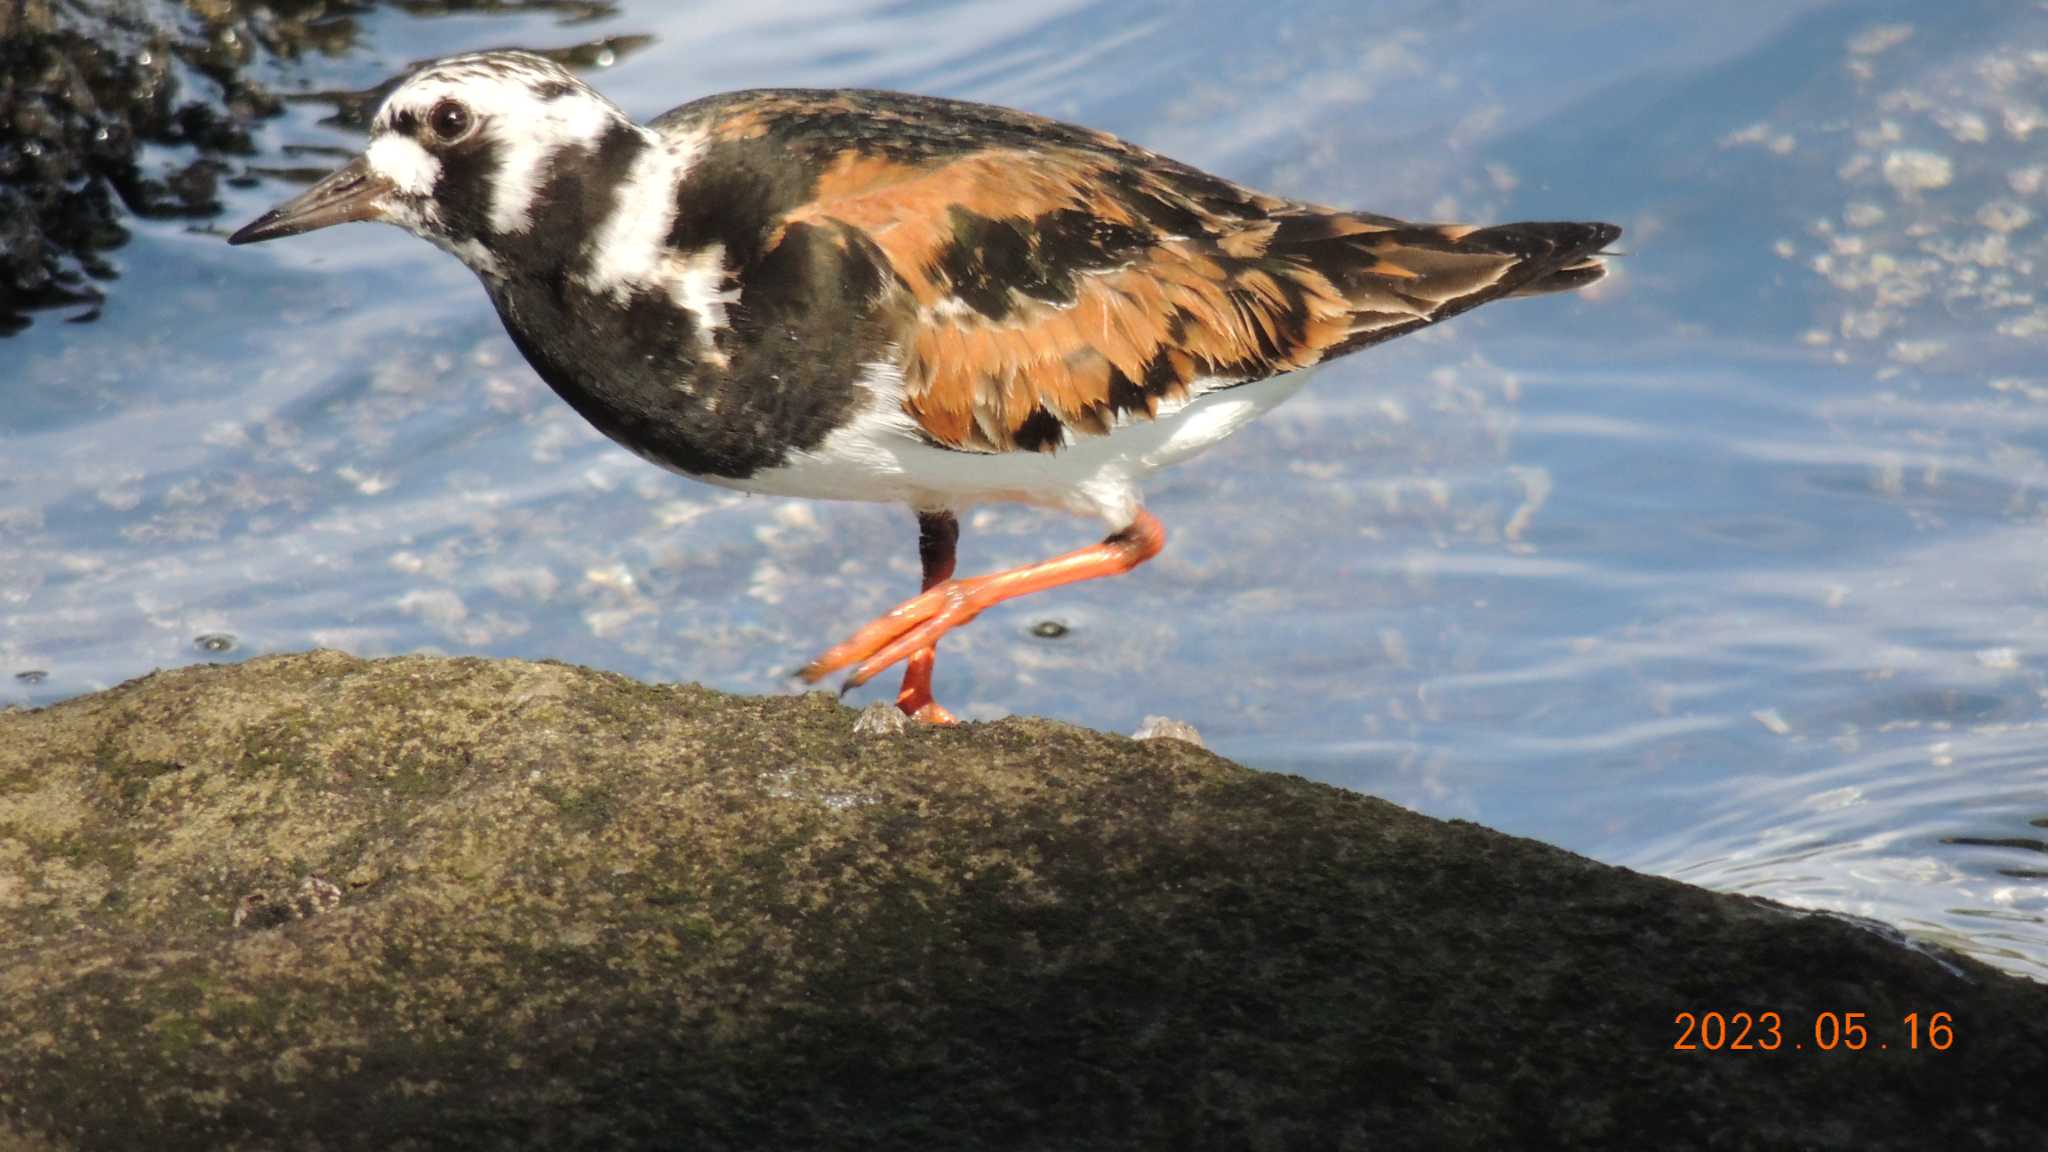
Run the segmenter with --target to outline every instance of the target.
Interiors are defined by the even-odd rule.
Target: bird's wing
[[[1620,230],[1599,224],[1525,224],[1483,228],[1409,223],[1389,217],[1333,210],[1256,193],[1103,134],[1002,109],[888,93],[750,93],[712,121],[717,134],[767,137],[805,159],[808,193],[781,216],[778,231],[830,224],[879,254],[904,298],[896,333],[908,415],[938,444],[978,451],[1046,450],[1170,410],[1202,392],[1301,368],[1403,334],[1501,296],[1589,284],[1602,273],[1596,254]]]

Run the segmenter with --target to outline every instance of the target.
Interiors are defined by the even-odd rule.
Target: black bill
[[[298,196],[274,208],[232,234],[227,242],[236,245],[265,241],[300,234],[346,222],[375,219],[380,215],[379,199],[392,188],[386,179],[370,170],[364,158],[359,157],[329,175]]]

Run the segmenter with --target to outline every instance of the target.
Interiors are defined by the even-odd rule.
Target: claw
[[[909,659],[921,650],[935,648],[938,641],[948,632],[973,620],[986,605],[973,606],[974,588],[964,586],[972,582],[950,582],[964,587],[943,587],[934,591],[947,591],[946,604],[940,610],[910,626],[866,656],[849,674],[848,683],[856,687],[869,681],[896,663]]]
[[[907,629],[912,628],[939,611],[939,603],[947,586],[943,584],[908,601],[866,625],[845,641],[828,650],[802,669],[798,676],[813,684],[832,673],[857,662]]]

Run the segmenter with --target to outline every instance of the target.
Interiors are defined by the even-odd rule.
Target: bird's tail
[[[1604,224],[1523,224],[1506,227],[1570,229],[1592,228],[1597,230],[1592,236],[1575,240],[1568,249],[1585,253],[1577,259],[1558,265],[1550,271],[1537,276],[1509,294],[1516,297],[1539,295],[1580,289],[1596,283],[1605,277],[1608,270],[1605,257],[1614,254],[1605,251],[1606,247],[1621,235],[1619,226]]]
[[[1523,222],[1476,228],[1453,226],[1419,226],[1433,232],[1438,252],[1451,257],[1493,257],[1502,261],[1494,274],[1497,295],[1528,296],[1583,288],[1602,279],[1606,273],[1605,248],[1622,234],[1620,226],[1596,222]]]
[[[1622,234],[1619,226],[1596,222],[1524,222],[1483,227],[1415,223],[1360,214],[1334,214],[1295,224],[1292,252],[1326,274],[1352,306],[1350,334],[1330,352],[1347,353],[1441,321],[1496,299],[1573,290],[1597,282],[1606,274],[1605,248]]]

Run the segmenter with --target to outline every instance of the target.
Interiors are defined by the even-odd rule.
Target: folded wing
[[[790,146],[805,149],[816,177],[804,202],[783,217],[783,229],[828,227],[880,255],[903,299],[895,332],[908,412],[933,441],[974,451],[1047,450],[1173,409],[1202,393],[1309,366],[1428,325],[1497,298],[1582,287],[1604,274],[1598,254],[1621,230],[1605,223],[1523,223],[1484,228],[1410,223],[1384,216],[1345,212],[1260,194],[1098,133],[1001,109],[880,93],[836,93],[824,100],[777,92],[757,98],[726,121],[746,132],[773,132]]]

